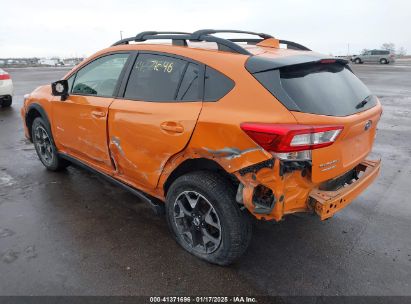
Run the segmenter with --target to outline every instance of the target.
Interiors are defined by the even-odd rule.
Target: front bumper
[[[363,172],[362,176],[356,181],[335,191],[326,191],[316,188],[311,191],[309,195],[309,200],[310,204],[314,209],[316,213],[320,216],[321,220],[327,219],[333,216],[334,214],[348,205],[362,192],[371,184],[378,175],[380,170],[380,160],[376,161],[365,160],[357,167],[358,170]]]
[[[22,120],[24,128],[24,133],[26,138],[29,139],[30,139],[30,136],[28,128],[26,124],[26,115],[25,106],[23,105],[24,106],[20,109],[20,113]]]

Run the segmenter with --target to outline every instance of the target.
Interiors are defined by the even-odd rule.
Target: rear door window
[[[321,63],[310,63],[284,67],[279,69],[266,71],[253,74],[273,95],[289,109],[302,112],[334,116],[346,116],[372,107],[376,105],[376,100],[369,90],[352,72],[346,65],[335,63],[319,64]]]
[[[183,78],[181,82],[177,96],[177,100],[184,101],[196,101],[201,100],[200,93],[201,86],[200,85],[200,80],[201,74],[199,65],[193,63],[189,63],[187,67]]]
[[[138,56],[130,75],[125,92],[124,98],[147,101],[172,101],[176,100],[178,92],[184,72],[188,69],[188,65],[189,63],[184,60],[172,57],[154,54],[147,54],[143,53]],[[185,84],[186,88],[186,92],[180,94],[179,98],[188,98],[188,94],[194,94],[190,89],[195,83],[196,79],[186,79]],[[191,67],[190,72],[194,73]]]
[[[205,101],[216,101],[224,97],[227,93],[231,91],[234,86],[234,82],[229,78],[223,74],[210,67],[206,67],[205,76],[204,100]]]

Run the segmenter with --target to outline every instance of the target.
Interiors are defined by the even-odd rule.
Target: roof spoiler
[[[343,59],[341,58],[329,57],[319,54],[314,54],[299,54],[281,57],[272,58],[268,57],[260,56],[251,56],[247,61],[245,65],[246,69],[252,74],[280,68],[287,66],[294,65],[304,64],[309,63],[337,63],[345,65],[348,64],[348,60]]]

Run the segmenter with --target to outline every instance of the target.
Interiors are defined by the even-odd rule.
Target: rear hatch
[[[346,60],[325,57],[317,54],[304,52],[304,54],[277,58],[254,56],[248,60],[246,67],[261,84],[268,90],[286,107],[292,112],[299,124],[321,126],[342,126],[342,130],[332,145],[312,150],[312,181],[316,183],[334,178],[353,168],[362,161],[371,150],[375,135],[377,123],[381,114],[381,107],[377,99],[369,90],[353,73],[347,64]]]

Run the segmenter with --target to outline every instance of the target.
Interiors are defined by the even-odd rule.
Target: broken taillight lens
[[[273,152],[282,159],[306,159],[311,158],[310,150],[321,148],[331,145],[335,141],[342,130],[344,126],[321,126],[309,125],[287,124],[246,123],[241,124],[241,129],[266,151]]]

